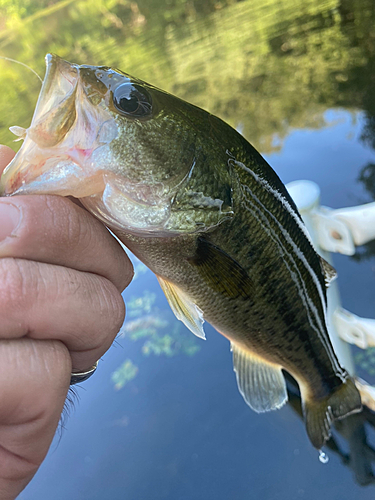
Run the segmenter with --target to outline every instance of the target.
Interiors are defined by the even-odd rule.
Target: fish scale
[[[258,413],[280,408],[288,399],[282,370],[288,371],[298,382],[301,392],[307,434],[315,448],[321,448],[329,436],[331,422],[361,410],[360,396],[353,381],[339,364],[330,341],[325,320],[326,286],[335,272],[315,251],[297,208],[277,175],[257,151],[236,131],[217,117],[129,75],[110,68],[71,64],[53,55],[47,55],[47,71],[31,126],[22,133],[23,145],[2,176],[0,187],[2,195],[50,193],[75,196],[95,216],[110,228],[127,247],[155,273],[175,315],[198,337],[205,338],[203,324],[205,320],[230,340],[238,388],[247,404]]]

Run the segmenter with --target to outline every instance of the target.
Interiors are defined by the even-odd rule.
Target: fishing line
[[[16,63],[28,69],[34,73],[40,81],[42,84],[43,82],[43,80],[42,79],[36,71],[24,63],[4,56],[0,56],[0,59],[4,59],[4,60]]]

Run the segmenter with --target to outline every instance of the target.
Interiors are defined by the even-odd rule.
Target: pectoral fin
[[[254,291],[254,286],[247,272],[231,257],[218,247],[200,236],[197,241],[196,255],[188,260],[197,270],[207,285],[214,290],[223,294],[230,298],[250,298]]]
[[[203,328],[204,319],[203,318],[203,314],[200,308],[183,292],[175,285],[164,279],[159,276],[157,276],[160,285],[164,293],[175,316],[184,323],[186,327],[190,329],[197,337],[204,339],[206,338]]]
[[[233,354],[234,371],[235,371],[239,390],[246,402],[254,411],[260,413],[280,408],[288,399],[285,380],[280,366],[271,364],[265,361],[251,352],[240,347],[232,342],[231,347]]]

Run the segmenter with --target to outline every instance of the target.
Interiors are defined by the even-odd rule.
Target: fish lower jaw
[[[43,159],[36,161],[38,157],[33,157],[33,163],[28,161],[27,157],[13,160],[2,176],[0,186],[0,190],[2,195],[25,194],[50,194],[68,196],[73,196],[77,198],[84,197],[103,192],[105,186],[102,172],[86,173],[82,166],[78,163],[65,156],[60,159],[56,158]]]

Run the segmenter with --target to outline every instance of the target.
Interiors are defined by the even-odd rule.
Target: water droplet
[[[329,459],[328,455],[321,450],[319,450],[319,459],[321,463],[326,464],[329,460]]]

